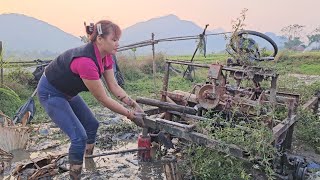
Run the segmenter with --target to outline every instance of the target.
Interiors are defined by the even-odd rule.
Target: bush
[[[13,91],[19,96],[22,101],[28,99],[31,95],[33,91],[27,86],[14,81],[7,81],[6,80],[5,85]]]
[[[152,56],[147,56],[149,57],[146,57],[142,60],[138,63],[140,63],[139,65],[143,73],[146,74],[152,75],[153,73],[153,63]],[[157,54],[155,57],[156,72],[163,72],[165,67],[165,56],[162,54]]]
[[[4,78],[4,82],[6,89],[2,89],[1,92],[2,90],[0,97],[0,110],[4,111],[4,113],[11,117],[12,117],[22,104],[25,103],[32,94],[35,89],[36,84],[31,73],[23,70],[20,68],[12,68],[14,69],[10,69],[10,71]],[[42,107],[39,103],[39,102],[36,96],[34,99],[36,104],[36,113],[34,117],[32,122],[41,121],[48,118]],[[7,94],[9,93],[10,95]]]
[[[16,68],[12,70],[8,73],[8,77],[9,81],[11,80],[23,85],[28,85],[31,80],[33,79],[33,75],[31,73],[24,70],[20,67],[19,67],[17,68]]]
[[[119,63],[120,70],[124,77],[125,81],[127,80],[128,81],[133,81],[138,80],[144,77],[144,75],[139,68],[135,67],[134,63],[130,62],[126,60],[124,61],[126,62]]]
[[[120,56],[118,61],[120,69],[125,78],[125,80],[132,81],[138,80],[142,78],[147,75],[152,75],[153,73],[153,65],[152,56],[143,57],[142,59],[136,60],[128,58],[124,56]],[[164,70],[165,60],[165,56],[162,54],[157,54],[155,58],[156,68],[156,72],[161,72]]]
[[[244,168],[245,164],[240,160],[233,157],[224,155],[215,151],[204,147],[196,146],[191,146],[187,153],[188,160],[186,164],[180,163],[179,167],[186,175],[191,173],[194,178],[192,179],[217,179],[221,180],[238,179],[251,179],[249,175]],[[185,180],[188,177],[184,177]]]
[[[309,145],[315,149],[316,153],[320,154],[320,130],[319,132],[320,126],[320,122],[318,119],[317,115],[309,111],[302,111],[302,109],[299,113],[298,122],[297,127],[295,132],[297,139]]]
[[[21,101],[18,95],[13,91],[8,89],[0,88],[0,109],[2,112],[10,117],[12,117],[15,113],[21,104]]]
[[[13,91],[20,97],[22,101],[28,99],[36,87],[35,83],[33,82],[31,86],[30,84],[33,80],[33,76],[31,73],[24,70],[19,67],[18,68],[14,68],[10,69],[10,72],[5,76],[4,83],[6,86],[7,87]]]

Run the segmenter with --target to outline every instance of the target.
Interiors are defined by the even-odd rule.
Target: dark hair
[[[90,23],[90,24],[88,27],[85,23],[86,31],[87,35],[88,33],[89,39],[92,42],[96,41],[98,35],[105,36],[109,35],[112,32],[114,32],[116,37],[119,39],[121,34],[121,30],[118,25],[117,25],[110,21],[106,20],[102,20],[96,23],[97,24]],[[101,33],[103,34],[99,34],[97,25],[100,24],[101,26]]]

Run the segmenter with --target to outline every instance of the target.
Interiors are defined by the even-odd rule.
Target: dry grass
[[[128,76],[136,76],[137,73],[143,75],[141,76],[148,75],[152,75],[153,73],[153,61],[152,56],[146,56],[135,60],[130,58],[126,56],[120,56],[118,57],[118,61],[120,68],[121,72]],[[155,55],[155,58],[156,72],[162,72],[165,66],[165,58],[166,58],[164,54],[159,53]]]

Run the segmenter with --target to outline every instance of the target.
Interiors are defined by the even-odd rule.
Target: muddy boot
[[[91,155],[93,154],[94,144],[88,144],[86,145],[85,156],[85,169],[91,171],[95,170],[96,166],[95,162],[94,162],[93,158],[87,158],[86,159],[87,155]]]
[[[86,144],[85,154],[85,158],[87,155],[92,155],[93,154],[94,146],[96,144]]]
[[[70,164],[70,168],[69,172],[70,178],[72,180],[80,180],[81,178],[82,165],[80,165]]]

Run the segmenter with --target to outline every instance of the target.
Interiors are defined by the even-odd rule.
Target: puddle
[[[10,152],[13,154],[13,160],[12,158],[11,163],[19,162],[30,158],[31,153],[26,151],[27,150],[15,150]]]
[[[125,154],[119,154],[97,157],[92,159],[88,159],[84,161],[84,174],[82,179],[94,179],[98,178],[105,179],[133,179],[150,180],[163,179],[167,179],[163,168],[164,166],[163,161],[143,162],[139,162],[137,157],[137,153],[127,153]],[[102,151],[99,149],[95,149],[94,154],[99,154],[112,151],[116,151],[129,149],[133,149],[137,148],[137,140],[132,140],[130,141],[121,141],[110,150],[106,151]],[[57,179],[68,177],[68,173],[63,174],[54,178]]]

